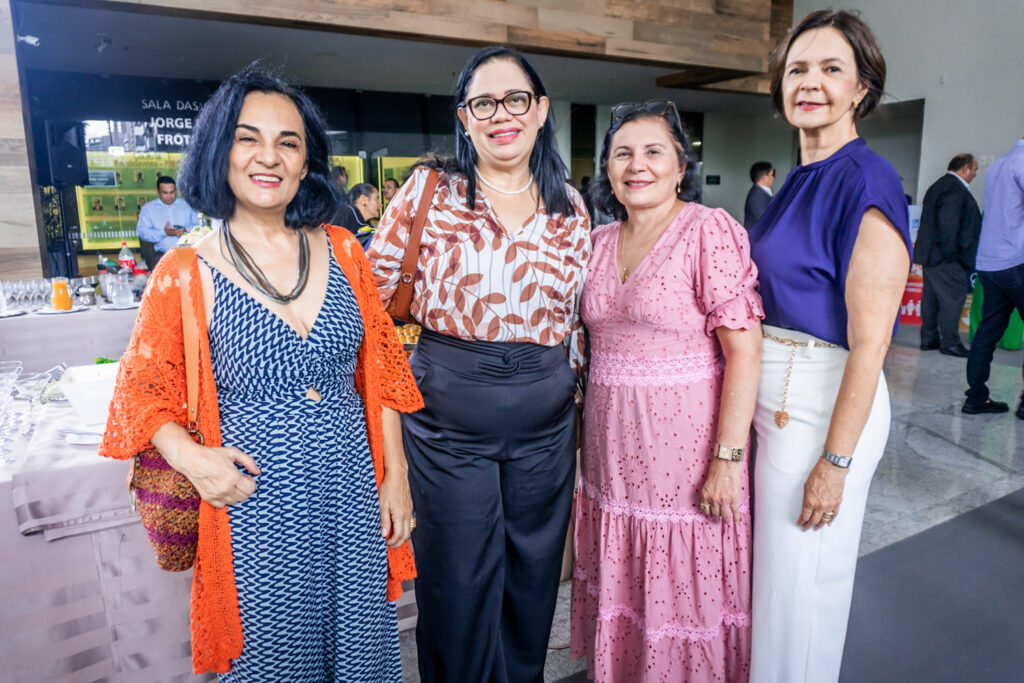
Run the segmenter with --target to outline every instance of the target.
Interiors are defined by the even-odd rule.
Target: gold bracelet
[[[714,454],[716,458],[734,462],[740,462],[743,460],[745,452],[745,448],[741,447],[733,447],[716,444]]]

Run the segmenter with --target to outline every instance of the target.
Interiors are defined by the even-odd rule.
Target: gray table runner
[[[75,534],[91,532],[137,522],[140,517],[129,509],[126,480],[128,463],[98,457],[96,445],[72,445],[66,441],[60,430],[82,428],[76,413],[68,404],[49,403],[37,411],[38,426],[12,476],[12,499],[19,530],[23,535],[43,532],[48,541]]]

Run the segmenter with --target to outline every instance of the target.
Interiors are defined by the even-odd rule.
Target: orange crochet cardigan
[[[184,351],[176,257],[170,252],[157,265],[145,293],[127,351],[122,357],[100,454],[124,460],[151,446],[149,439],[167,421],[186,424]],[[378,488],[384,476],[382,405],[406,413],[424,406],[391,320],[384,312],[369,264],[360,245],[346,229],[326,225],[334,255],[353,288],[364,325],[364,336],[358,352],[354,385],[364,400],[369,442]],[[232,659],[241,656],[243,639],[233,567],[229,508],[216,508],[203,501],[200,508],[198,545],[191,594],[191,627],[193,672],[228,673]],[[198,262],[193,261],[190,295],[199,330],[200,357],[198,415],[206,446],[221,446],[218,404],[207,334]],[[415,576],[415,566],[408,542],[388,552],[387,600],[395,600],[402,594],[401,582]]]

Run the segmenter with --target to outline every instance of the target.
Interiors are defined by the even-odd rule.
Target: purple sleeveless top
[[[804,332],[848,349],[845,283],[850,259],[863,215],[871,206],[879,209],[900,233],[909,252],[911,248],[906,200],[898,174],[889,162],[869,149],[863,139],[857,137],[826,159],[793,169],[761,218],[749,231],[752,255],[759,272],[760,291],[765,309],[764,324]]]

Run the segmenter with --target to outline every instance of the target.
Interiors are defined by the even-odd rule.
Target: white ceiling
[[[17,42],[18,59],[24,68],[105,74],[212,80],[219,80],[257,58],[285,68],[285,76],[296,83],[311,86],[442,94],[450,94],[456,74],[475,48],[322,31],[45,4],[16,3],[16,34],[38,36],[39,47]],[[651,66],[542,55],[530,56],[544,79],[552,99],[594,104],[662,98],[675,100],[682,110],[712,112],[750,112],[752,107],[770,108],[766,98],[757,96],[657,88],[654,79],[673,70]],[[110,44],[99,53],[95,46],[108,39]]]

